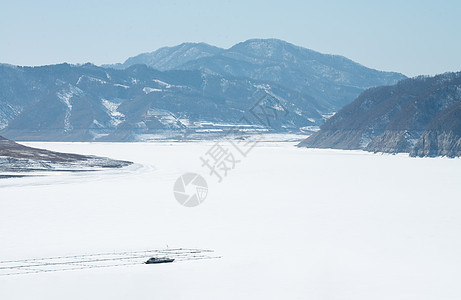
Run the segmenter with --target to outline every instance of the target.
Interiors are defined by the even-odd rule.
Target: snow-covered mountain
[[[240,122],[242,117],[248,115],[254,104],[263,104],[275,120],[269,125],[258,121],[256,112],[252,120],[241,126],[249,126],[254,131],[268,130],[275,131],[298,131],[304,127],[323,123],[322,112],[328,110],[309,95],[298,93],[275,84],[269,86],[263,82],[202,73],[198,71],[158,71],[143,65],[135,65],[125,70],[106,69],[89,64],[78,66],[62,64],[52,66],[34,67],[22,67],[0,66],[5,76],[11,79],[11,84],[4,90],[11,95],[23,94],[27,101],[9,101],[8,94],[1,102],[0,111],[4,112],[2,135],[15,140],[84,141],[132,141],[148,139],[157,136],[182,138],[186,136],[217,134],[224,135],[231,126]],[[282,110],[278,115],[273,114]]]
[[[409,153],[413,156],[461,156],[461,72],[456,73],[448,73],[432,77],[420,77],[404,80],[393,86],[375,88],[365,91],[352,103],[345,107],[323,125],[320,131],[314,134],[300,144],[300,146],[319,148],[360,149],[375,152],[398,153]]]
[[[133,65],[140,64],[144,64],[155,69],[163,71],[168,70],[177,69],[184,64],[190,61],[193,61],[203,57],[212,56],[220,53],[225,50],[205,43],[185,43],[172,47],[163,47],[153,52],[141,54],[127,59],[123,64],[105,65],[105,67],[124,69]]]
[[[228,49],[221,49],[202,43],[198,44],[188,43],[169,48],[162,48],[154,52],[142,54],[128,59],[121,66],[125,67],[141,63],[160,70],[182,69],[187,70],[200,70],[208,74],[218,74],[276,83],[292,90],[310,95],[331,107],[338,109],[350,102],[362,91],[369,87],[393,84],[406,77],[401,74],[390,72],[383,72],[367,68],[342,56],[324,54],[277,39],[252,39],[237,44]]]
[[[100,67],[91,64],[79,65],[62,64],[38,67],[22,67],[0,64],[0,134],[14,140],[81,141],[135,141],[162,137],[175,138],[201,138],[225,134],[232,125],[239,124],[238,130],[249,132],[297,132],[318,127],[333,113],[356,97],[360,92],[369,87],[394,83],[405,76],[399,74],[371,70],[340,56],[325,55],[278,40],[250,40],[225,50],[201,43],[197,44],[187,43],[174,47],[164,48],[129,59],[123,65]]]

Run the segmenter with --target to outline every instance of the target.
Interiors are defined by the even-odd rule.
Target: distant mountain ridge
[[[102,67],[106,67],[120,69],[124,69],[137,64],[144,64],[155,69],[162,71],[177,69],[182,65],[186,63],[203,57],[216,55],[225,50],[205,43],[184,43],[179,45],[171,47],[163,47],[153,52],[140,54],[134,57],[128,58],[124,63],[120,64],[120,63],[112,65],[105,65]]]
[[[300,146],[318,148],[359,149],[374,152],[397,153],[408,153],[412,156],[446,156],[450,157],[461,156],[461,72],[443,74],[432,77],[423,76],[411,79],[404,80],[393,86],[373,88],[364,92],[353,102],[345,107],[323,125],[320,131],[314,134],[298,145]]]
[[[187,43],[174,47],[166,47],[150,53],[146,53],[127,59],[123,64],[117,66],[126,68],[134,64],[143,64],[161,70],[199,70],[209,74],[215,74],[228,75],[239,78],[247,78],[275,83],[295,91],[308,94],[332,107],[336,110],[348,103],[365,89],[373,86],[390,85],[407,77],[398,73],[379,71],[367,68],[342,56],[324,54],[277,39],[251,39],[235,45],[228,49],[222,49],[203,43]],[[188,54],[179,61],[175,59],[173,64],[170,57],[180,57],[184,54]]]
[[[204,133],[224,134],[230,125],[238,123],[240,119],[263,95],[270,94],[276,96],[282,105],[294,113],[284,116],[276,127],[264,129],[256,123],[253,130],[297,131],[306,126],[312,126],[323,121],[323,117],[320,112],[326,110],[311,97],[274,85],[269,87],[262,82],[205,74],[198,71],[158,71],[143,65],[135,65],[125,70],[105,69],[89,64],[78,66],[62,64],[42,67],[0,67],[0,75],[5,72],[11,80],[10,86],[4,91],[9,100],[13,100],[22,93],[29,94],[28,101],[4,101],[0,102],[0,112],[10,112],[1,133],[6,137],[17,140],[76,141],[136,141],[159,137],[180,138],[197,136],[204,137]]]
[[[172,47],[167,47],[129,59],[122,65],[99,67],[91,64],[79,65],[64,64],[36,67],[22,67],[0,64],[0,135],[16,140],[79,141],[135,141],[162,138],[202,138],[208,136],[225,134],[230,125],[238,123],[241,118],[261,97],[270,95],[274,100],[267,109],[274,112],[283,107],[290,113],[280,115],[278,120],[270,125],[253,124],[252,130],[275,132],[298,132],[321,125],[330,115],[352,100],[362,91],[368,87],[394,83],[405,77],[401,74],[372,70],[339,56],[325,55],[278,40],[249,40],[228,49],[222,49],[202,43],[187,43]]]

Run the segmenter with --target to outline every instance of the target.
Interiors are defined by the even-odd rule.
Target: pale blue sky
[[[343,55],[366,66],[382,70],[401,72],[409,76],[441,73],[447,71],[461,71],[461,0],[419,1],[360,1],[356,0],[342,1],[235,1],[231,0],[217,1],[206,0],[190,1],[144,1],[92,0],[69,1],[59,0],[27,1],[0,0],[0,62],[22,65],[38,65],[64,62],[75,63],[92,62],[96,64],[122,62],[127,58],[143,52],[149,52],[163,46],[172,46],[186,41],[203,42],[226,48],[238,42],[251,38],[278,38],[319,52]]]

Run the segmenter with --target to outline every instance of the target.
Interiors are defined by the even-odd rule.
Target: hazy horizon
[[[249,3],[238,1],[215,2],[203,0],[192,3],[185,1],[138,1],[127,3],[120,1],[100,1],[95,3],[85,0],[67,4],[56,0],[38,2],[24,1],[4,3],[0,20],[0,34],[3,44],[0,48],[0,63],[35,66],[67,62],[72,64],[90,62],[98,65],[124,62],[127,58],[168,46],[173,46],[186,42],[202,42],[222,48],[228,48],[237,43],[253,38],[275,38],[322,53],[344,56],[365,66],[379,70],[399,72],[409,76],[428,75],[461,70],[461,41],[457,38],[461,23],[458,13],[461,8],[461,3],[454,1],[435,3],[428,1],[389,1],[385,3],[365,1],[351,1],[344,3],[338,1],[306,2],[286,1],[282,3],[270,1],[256,1]]]

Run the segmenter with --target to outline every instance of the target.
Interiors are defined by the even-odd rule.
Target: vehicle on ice
[[[174,261],[175,259],[164,257],[159,257],[161,258],[155,257],[151,257],[144,263],[147,264],[152,264],[165,263],[169,263]]]

